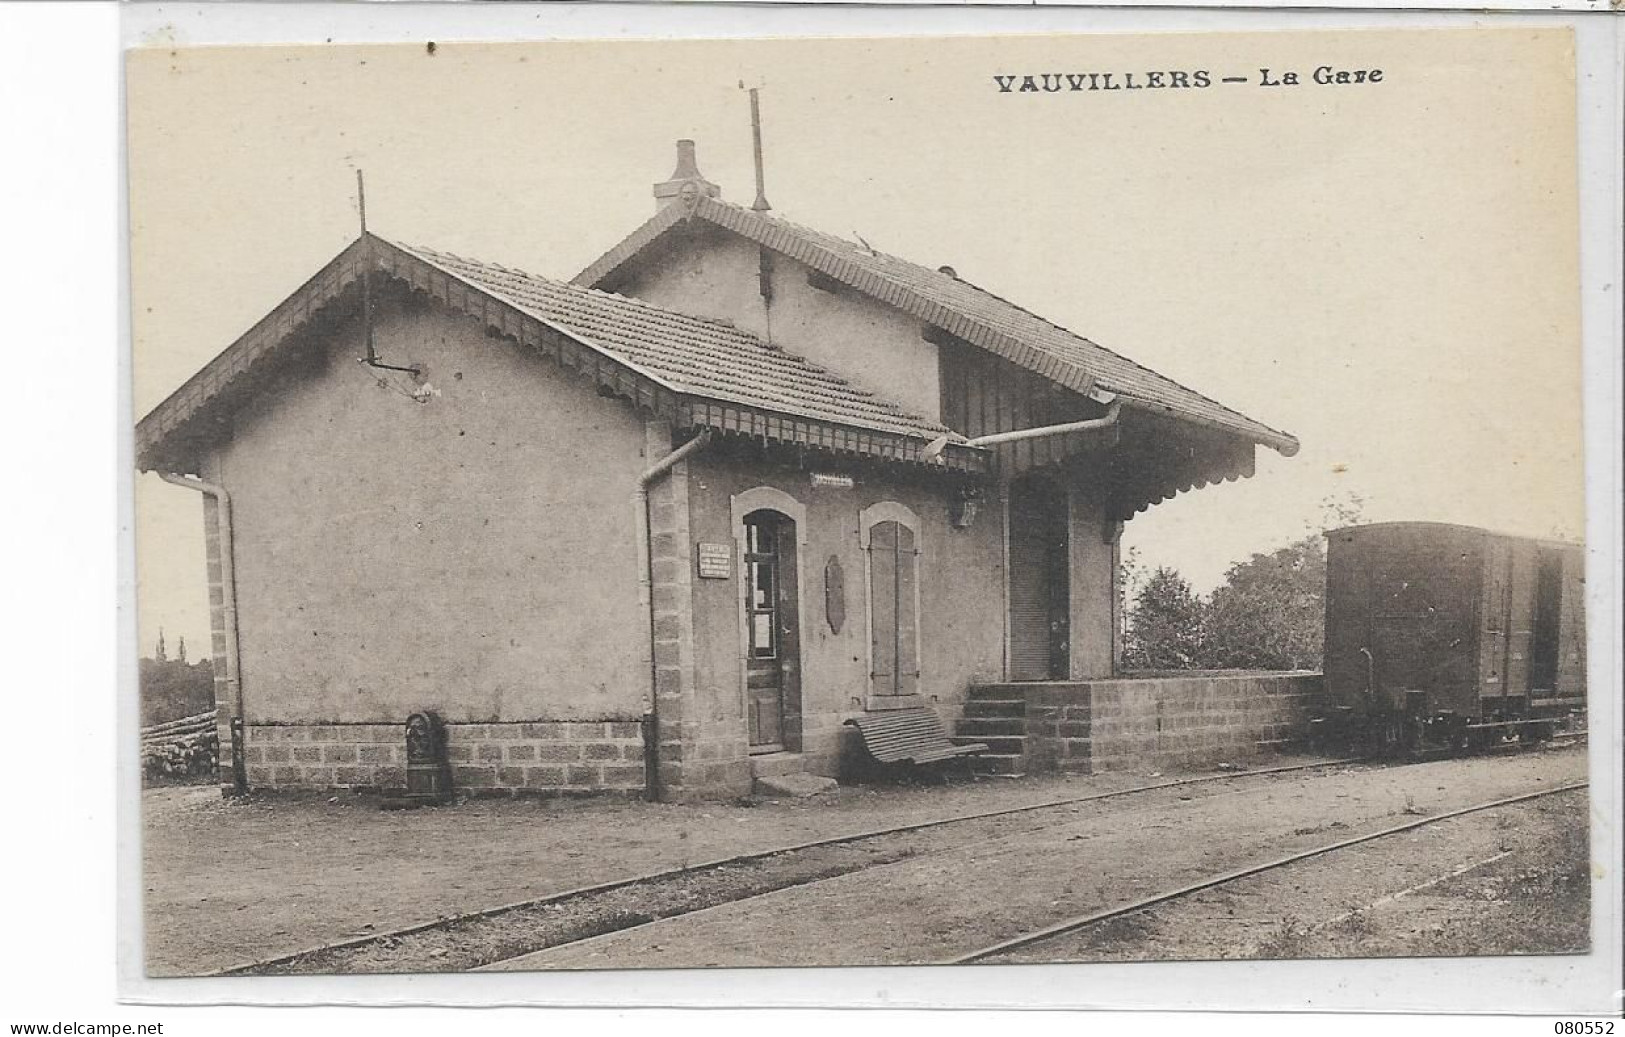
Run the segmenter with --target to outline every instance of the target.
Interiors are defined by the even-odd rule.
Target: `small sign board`
[[[699,577],[705,579],[731,579],[732,544],[697,542]]]
[[[854,478],[848,475],[830,473],[812,472],[811,477],[811,483],[813,487],[824,488],[851,489],[854,485]]]

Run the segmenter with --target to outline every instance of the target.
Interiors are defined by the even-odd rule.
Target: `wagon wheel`
[[[1531,721],[1518,726],[1518,741],[1520,745],[1534,745],[1548,740],[1551,736],[1550,722],[1544,721]]]
[[[1489,746],[1489,736],[1484,729],[1477,729],[1467,731],[1467,748],[1471,751],[1483,751]]]

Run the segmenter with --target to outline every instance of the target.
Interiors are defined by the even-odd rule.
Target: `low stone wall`
[[[1319,673],[1292,672],[1158,677],[1008,685],[1025,699],[1025,767],[1026,773],[1075,772],[1192,766],[1237,760],[1306,739],[1309,702],[1320,693],[1322,678]]]
[[[641,724],[635,721],[550,721],[523,723],[446,724],[447,746],[454,791],[478,793],[556,793],[641,791],[645,786],[644,751]],[[399,790],[405,787],[406,758],[404,723],[379,724],[247,725],[243,739],[249,788]]]

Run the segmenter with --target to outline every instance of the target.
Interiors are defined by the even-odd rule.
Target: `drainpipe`
[[[240,675],[238,625],[233,556],[233,528],[230,495],[223,487],[200,479],[175,473],[159,472],[160,478],[168,483],[198,492],[215,499],[221,573],[223,621],[226,646],[226,681],[232,717],[240,721],[245,715]],[[246,782],[241,760],[236,757],[236,746],[233,742],[232,770],[234,786],[238,792],[246,791]]]
[[[661,792],[658,767],[659,724],[655,664],[655,619],[653,599],[651,525],[649,515],[649,493],[651,485],[669,472],[679,463],[708,445],[712,437],[711,429],[704,429],[697,435],[659,460],[640,475],[634,495],[640,602],[647,614],[648,632],[649,709],[644,721],[645,743],[646,799],[658,801]]]
[[[988,435],[961,441],[958,445],[970,447],[986,447],[1009,442],[1080,432],[1092,431],[1112,426],[1117,422],[1122,402],[1109,394],[1101,394],[1111,401],[1104,417],[1053,425],[1021,429]],[[950,442],[950,436],[944,435],[930,442],[921,452],[920,458],[922,462],[929,462],[939,456]]]

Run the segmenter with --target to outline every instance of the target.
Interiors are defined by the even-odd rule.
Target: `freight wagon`
[[[1471,527],[1425,522],[1397,522],[1353,526],[1328,532],[1324,673],[1327,708],[1315,722],[1318,736],[1329,742],[1363,742],[1377,750],[1410,751],[1427,747],[1467,749],[1513,740],[1534,741],[1550,737],[1557,723],[1585,707],[1584,552],[1578,544],[1509,536]]]

